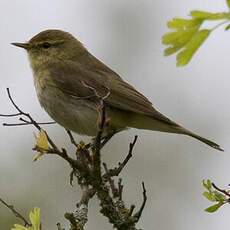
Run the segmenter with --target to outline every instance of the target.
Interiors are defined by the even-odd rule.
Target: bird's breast
[[[46,111],[50,116],[54,120],[66,129],[71,130],[77,133],[86,135],[91,136],[95,136],[98,131],[98,111],[94,103],[84,99],[74,98],[74,97],[63,92],[56,86],[50,80],[48,76],[35,76],[34,80],[36,91],[39,101],[41,105]]]

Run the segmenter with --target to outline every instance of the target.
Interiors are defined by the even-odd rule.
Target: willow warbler
[[[73,36],[70,33],[59,30],[47,30],[41,32],[25,43],[11,43],[14,45],[23,48],[27,51],[33,72],[35,87],[40,104],[55,121],[65,128],[80,134],[91,136],[95,136],[98,131],[99,114],[98,109],[102,97],[105,103],[107,122],[103,135],[105,137],[129,128],[145,129],[150,130],[188,135],[199,140],[216,149],[222,150],[219,145],[192,132],[172,121],[155,109],[147,98],[126,82],[116,73],[95,57]]]

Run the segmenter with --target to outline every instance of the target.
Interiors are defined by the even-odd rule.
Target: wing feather
[[[83,67],[76,62],[67,61],[53,64],[49,66],[50,75],[55,86],[59,88],[62,91],[72,96],[82,98],[89,98],[95,96],[95,92],[90,88],[92,88],[102,97],[110,93],[108,97],[104,101],[110,106],[118,109],[136,113],[146,115],[170,124],[176,124],[170,120],[166,117],[160,113],[153,107],[151,102],[143,95],[137,91],[134,87],[124,81],[115,73],[113,71],[109,72],[107,67],[106,71],[103,71],[103,69],[95,71],[90,68]]]

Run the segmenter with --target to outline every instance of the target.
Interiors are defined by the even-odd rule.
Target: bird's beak
[[[27,50],[29,47],[29,43],[10,43],[13,45],[18,47],[23,48]]]

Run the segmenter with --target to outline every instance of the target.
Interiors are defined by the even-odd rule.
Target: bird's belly
[[[66,129],[71,130],[77,133],[86,135],[91,136],[95,136],[98,131],[98,114],[97,110],[95,106],[92,102],[86,100],[78,99],[70,96],[63,93],[55,87],[49,88],[46,87],[42,90],[37,90],[37,94],[41,105],[51,117],[58,123]]]

